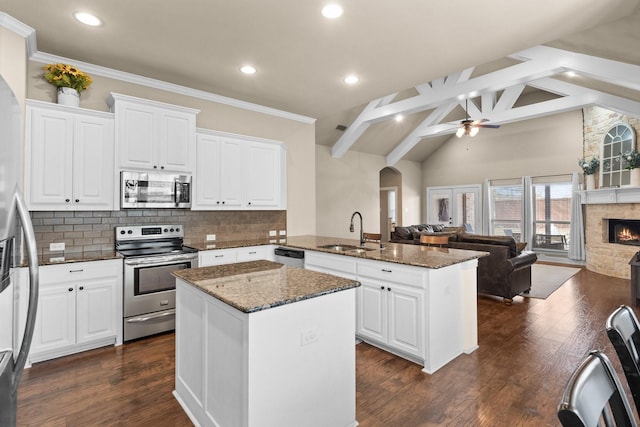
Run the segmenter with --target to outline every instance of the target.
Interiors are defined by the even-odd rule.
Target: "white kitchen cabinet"
[[[357,329],[358,335],[365,339],[372,339],[397,351],[418,357],[423,356],[423,326],[424,320],[423,309],[424,303],[423,274],[415,269],[394,264],[359,260],[357,265],[358,271],[358,279],[362,285],[358,290]]]
[[[194,200],[192,210],[281,210],[286,209],[286,150],[281,143],[263,139],[202,129],[198,129],[197,140],[197,160],[196,175],[194,179]]]
[[[356,279],[356,258],[342,255],[324,253],[313,251],[305,251],[305,268],[307,269],[334,275],[349,279]]]
[[[238,210],[243,207],[244,196],[242,192],[244,179],[242,165],[242,142],[238,140],[204,132],[199,132],[197,136],[197,151],[196,174],[194,181],[194,189],[195,199],[192,205],[192,209],[205,209],[212,210],[225,209]]]
[[[112,114],[69,107],[37,101],[27,100],[25,191],[29,210],[113,210],[115,198],[114,189],[115,176],[114,161],[114,119]]]
[[[117,165],[120,169],[132,170],[165,171],[192,173],[195,167],[196,137],[195,119],[199,110],[118,94],[112,92],[108,100],[111,111],[115,113]]]
[[[35,328],[29,358],[32,363],[107,345],[122,343],[122,260],[99,261],[40,266],[40,289]]]
[[[198,252],[199,257],[198,262],[199,267],[236,263],[237,262],[244,262],[269,259],[269,252],[273,252],[274,245],[262,245],[260,246],[254,246],[224,249],[212,249]]]

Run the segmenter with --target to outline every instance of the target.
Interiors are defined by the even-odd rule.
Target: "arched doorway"
[[[380,195],[380,232],[382,236],[382,241],[388,241],[390,237],[390,233],[393,227],[402,224],[402,174],[397,170],[390,167],[386,167],[381,170],[379,175]]]

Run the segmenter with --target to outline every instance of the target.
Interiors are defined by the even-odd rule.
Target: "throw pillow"
[[[398,239],[405,240],[409,240],[413,239],[412,233],[411,232],[408,227],[396,227],[395,230],[395,234]]]

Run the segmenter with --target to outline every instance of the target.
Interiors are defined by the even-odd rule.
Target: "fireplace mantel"
[[[618,188],[604,188],[592,190],[585,190],[580,192],[582,204],[610,204],[633,203],[640,203],[640,187],[622,187]]]

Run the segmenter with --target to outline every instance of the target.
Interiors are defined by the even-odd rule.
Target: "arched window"
[[[601,157],[602,161],[601,174],[601,187],[617,187],[630,184],[630,172],[626,167],[626,161],[623,159],[622,155],[635,149],[635,133],[632,127],[624,123],[620,123],[611,127],[603,137]]]

